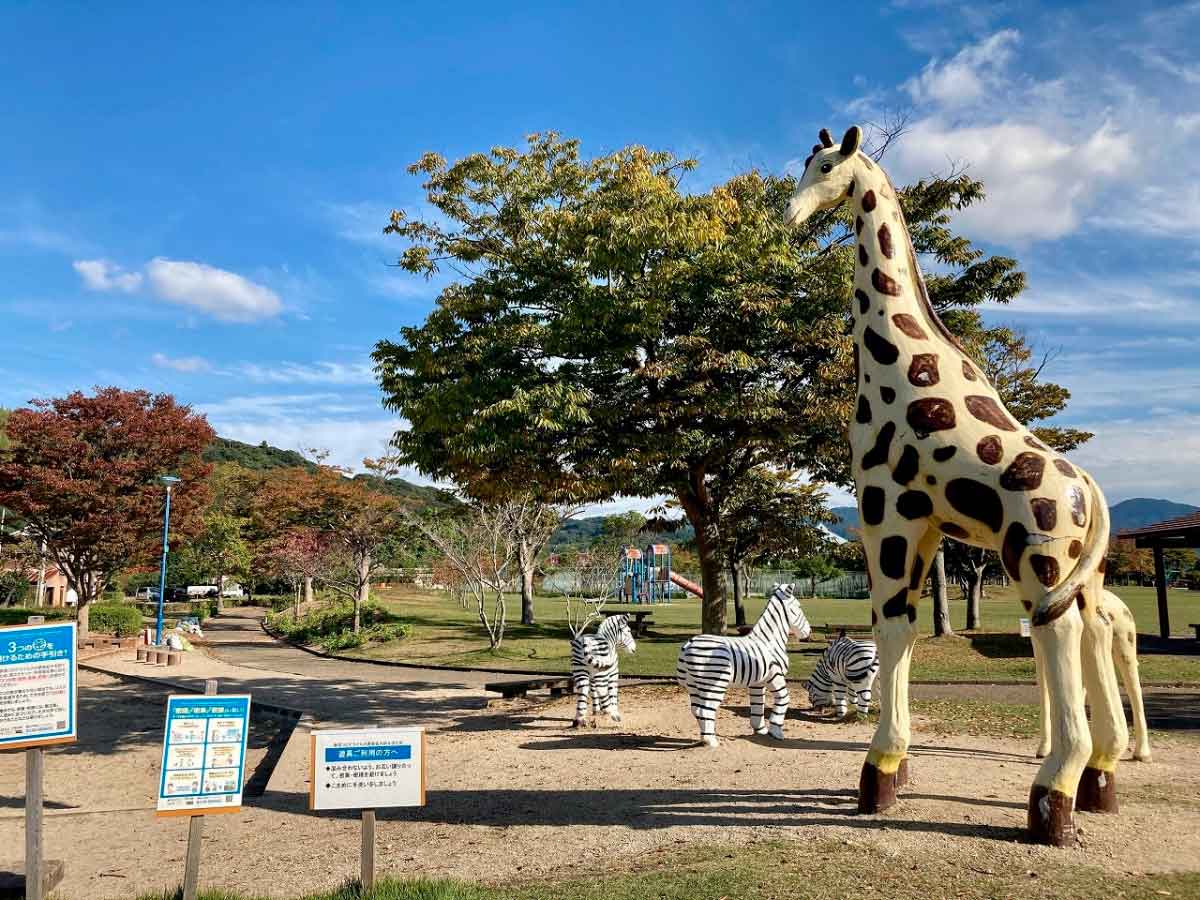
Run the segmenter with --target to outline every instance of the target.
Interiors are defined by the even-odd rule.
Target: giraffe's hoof
[[[896,775],[896,784],[897,788],[901,788],[907,785],[909,780],[909,761],[907,757],[900,762]]]
[[[1107,772],[1091,767],[1086,767],[1081,776],[1076,796],[1075,806],[1079,811],[1102,813],[1114,813],[1118,812],[1115,778],[1115,773]]]
[[[857,811],[861,814],[870,814],[882,812],[894,805],[897,799],[897,790],[899,783],[900,770],[890,774],[880,772],[874,764],[867,762],[863,766],[860,777],[858,805]],[[901,765],[907,780],[907,770],[902,760]]]
[[[784,734],[783,729],[781,725],[770,724],[768,731],[768,735],[772,738],[778,740],[784,740]]]
[[[1072,846],[1077,838],[1072,816],[1073,799],[1062,793],[1044,786],[1035,784],[1031,790],[1028,808],[1027,829],[1030,840],[1037,843],[1058,847]]]
[[[715,735],[704,735],[702,738],[702,745],[711,748],[716,748],[719,742]]]
[[[1051,748],[1050,740],[1047,740],[1040,743],[1035,753],[1036,758],[1041,759],[1049,755]]]

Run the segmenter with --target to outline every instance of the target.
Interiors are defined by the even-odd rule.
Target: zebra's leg
[[[597,716],[601,713],[606,689],[603,673],[598,673],[593,675],[592,682],[592,710],[593,716]]]
[[[764,721],[765,701],[765,686],[748,686],[751,731],[756,734],[766,734],[767,727]]]
[[[1036,642],[1034,642],[1035,675],[1039,691],[1041,705],[1040,722],[1040,735],[1038,747],[1036,751],[1036,757],[1040,759],[1049,755],[1051,748],[1050,698],[1048,684],[1044,674],[1044,662],[1039,656]]]
[[[858,813],[878,813],[895,804],[897,788],[907,781],[907,751],[911,737],[909,713],[908,684],[911,655],[916,636],[916,618],[921,588],[942,536],[925,520],[908,522],[890,521],[887,532],[881,527],[867,527],[863,533],[868,569],[872,577],[872,617],[879,658],[880,718],[860,775]]]
[[[590,687],[590,680],[587,671],[578,671],[573,674],[574,689],[576,696],[576,712],[572,727],[578,728],[585,724],[588,710]]]
[[[690,701],[692,705],[692,711],[698,722],[702,743],[710,747],[718,747],[718,741],[715,729],[716,715],[725,698],[732,676],[731,672],[709,677],[702,683],[695,683],[689,686]]]
[[[1082,774],[1076,797],[1076,809],[1090,812],[1117,812],[1115,769],[1128,744],[1129,735],[1119,691],[1113,656],[1113,626],[1110,617],[1101,607],[1102,580],[1101,576],[1096,578],[1084,589],[1081,609],[1084,626],[1082,645],[1083,676],[1087,699],[1092,712],[1090,727],[1092,746],[1091,756]]]
[[[833,689],[833,699],[835,710],[835,714],[838,719],[846,719],[848,710],[847,707],[847,696],[848,690],[845,684],[839,682],[834,684]]]
[[[783,726],[790,703],[790,695],[785,676],[781,673],[776,673],[769,683],[773,698],[772,709],[769,718],[769,736],[780,741],[784,738]]]
[[[613,722],[620,722],[622,719],[619,707],[619,673],[615,671],[610,674],[610,680],[608,694],[609,699],[608,710],[610,718]]]
[[[866,686],[855,690],[854,694],[855,698],[855,704],[858,714],[864,717],[868,715],[872,696],[872,692],[869,682]]]

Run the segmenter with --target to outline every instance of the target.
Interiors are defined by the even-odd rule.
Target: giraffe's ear
[[[832,137],[828,129],[822,128],[819,132],[819,138],[822,148],[830,148],[834,146]]]
[[[851,126],[845,133],[841,143],[840,152],[842,156],[849,157],[858,151],[861,143],[862,135],[861,129],[857,126]]]

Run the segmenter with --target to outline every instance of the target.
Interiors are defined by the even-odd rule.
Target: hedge
[[[142,615],[135,606],[118,603],[96,603],[89,606],[89,629],[99,632],[112,634],[118,637],[134,636],[140,633],[143,625]]]

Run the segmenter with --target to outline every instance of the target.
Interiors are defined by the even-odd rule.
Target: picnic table
[[[549,688],[550,697],[559,697],[571,690],[571,680],[569,676],[552,676],[514,679],[485,683],[485,691],[500,693],[504,699],[512,699],[518,697],[526,697],[530,690]]]
[[[618,615],[623,615],[627,617],[631,620],[630,624],[631,630],[636,637],[645,636],[648,626],[655,624],[653,620],[648,618],[653,612],[649,610],[638,610],[634,611],[618,610],[601,610],[602,614],[607,617]]]

